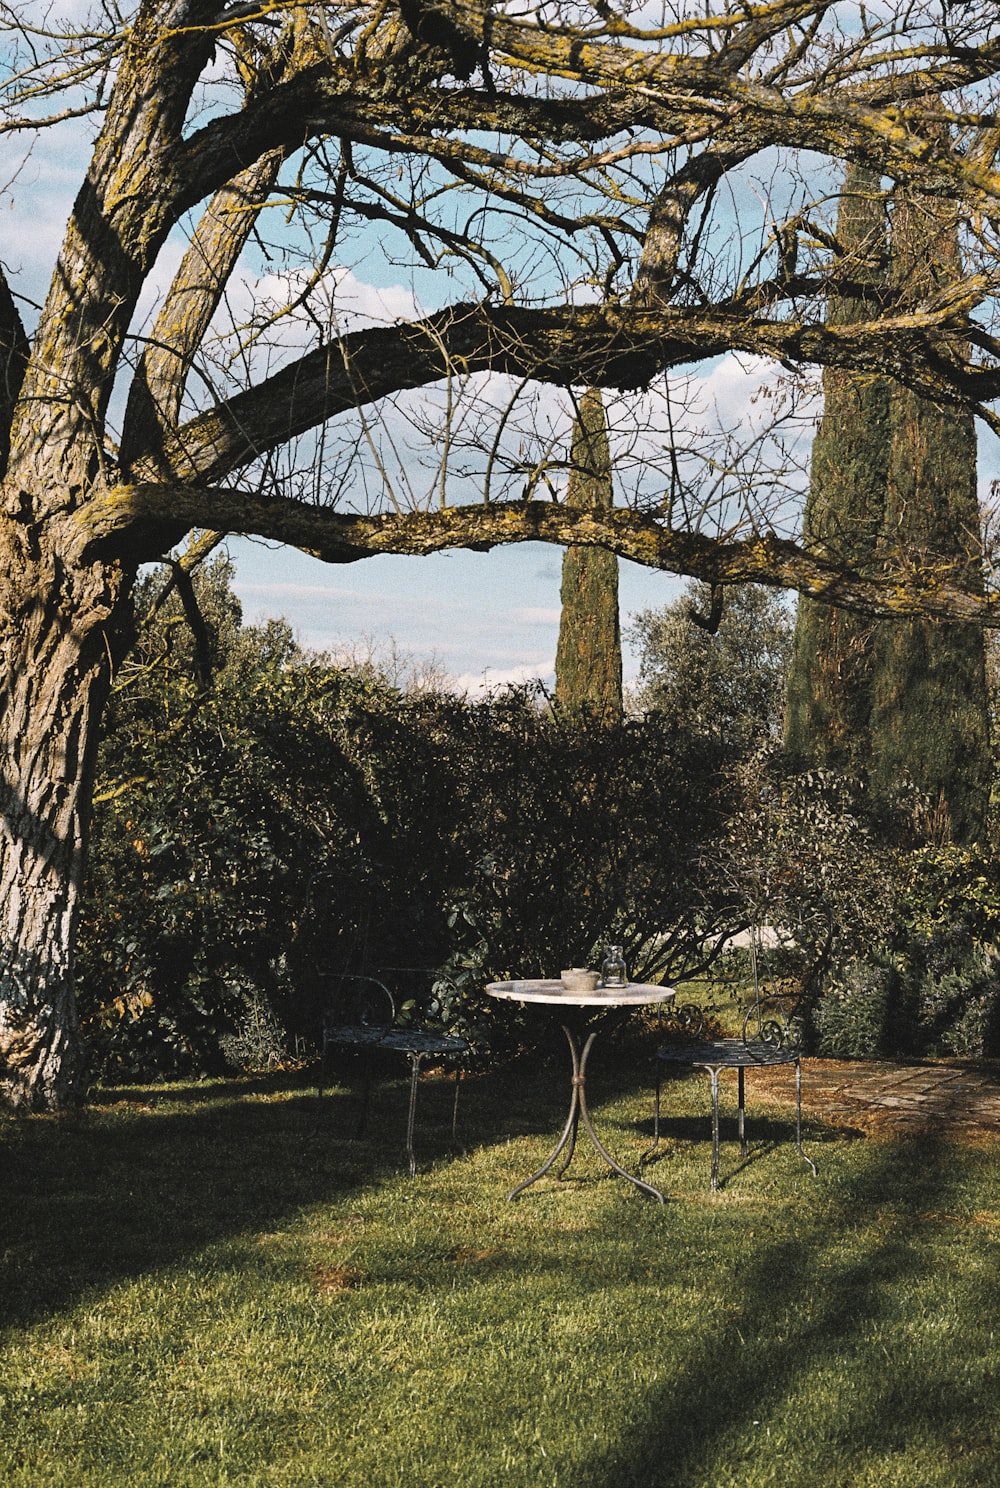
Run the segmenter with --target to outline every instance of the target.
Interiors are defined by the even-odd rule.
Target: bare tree
[[[659,13],[557,1],[501,9],[473,0],[128,0],[61,20],[53,7],[0,5],[7,70],[0,99],[9,155],[92,129],[93,142],[42,305],[30,307],[12,268],[0,286],[0,454],[3,458],[2,781],[0,1043],[5,1098],[22,1106],[55,1107],[73,1097],[80,1063],[72,991],[72,946],[97,731],[110,680],[130,644],[130,595],[138,564],[167,554],[192,531],[248,533],[302,546],[331,562],[534,539],[601,546],[638,561],[720,583],[754,579],[872,611],[1000,621],[993,589],[972,594],[932,551],[870,552],[850,563],[797,541],[794,479],[766,480],[761,442],[709,458],[703,428],[686,447],[675,419],[679,371],[729,351],[782,365],[793,389],[802,368],[825,365],[896,378],[926,398],[971,409],[999,429],[1000,347],[993,323],[1000,203],[995,102],[1000,33],[993,6],[880,0],[854,11],[815,0],[663,4]],[[833,162],[847,159],[920,193],[962,203],[969,274],[937,289],[898,283],[877,316],[824,321],[826,294],[856,292],[837,277]],[[554,452],[569,447],[557,389],[605,389],[614,440],[631,420],[631,442],[615,462],[620,504],[608,511],[567,506]],[[352,297],[377,256],[399,289],[380,322]]]

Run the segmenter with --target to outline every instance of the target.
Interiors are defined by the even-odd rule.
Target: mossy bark
[[[573,544],[566,549],[563,560],[561,591],[561,617],[556,659],[555,702],[560,710],[589,711],[612,723],[622,717],[622,671],[617,556],[606,548]],[[603,401],[600,391],[592,388],[584,394],[574,423],[567,505],[582,509],[609,509],[613,504],[611,461]]]
[[[74,1001],[73,954],[86,847],[99,723],[115,663],[127,647],[129,609],[121,602],[132,576],[116,564],[79,564],[58,543],[60,523],[33,528],[33,552],[14,523],[0,520],[0,551],[20,580],[8,586],[0,607],[0,744],[4,766],[0,778],[0,937],[5,947],[0,969],[0,1097],[7,1106],[22,1110],[58,1109],[79,1097],[82,1056]]]
[[[929,797],[935,833],[962,842],[976,839],[984,829],[991,774],[984,635],[981,628],[966,624],[917,619],[878,622],[873,639],[874,686],[871,721],[873,787],[882,795],[890,794],[908,776]],[[899,385],[893,389],[883,542],[887,549],[899,542],[912,545],[940,566],[953,568],[964,589],[978,594],[984,588],[976,474],[976,434],[972,413],[934,403]],[[914,293],[930,293],[940,282],[961,275],[956,212],[952,204],[903,197],[895,205],[892,236],[893,278]]]

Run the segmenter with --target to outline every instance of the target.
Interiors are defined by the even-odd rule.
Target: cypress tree
[[[877,795],[886,798],[909,779],[931,799],[938,834],[959,841],[972,840],[983,831],[990,779],[984,637],[979,627],[920,619],[872,621],[802,598],[799,603],[786,718],[786,745],[798,762],[868,776]],[[824,376],[824,412],[814,440],[810,489],[804,519],[804,534],[822,550],[862,565],[880,549],[888,555],[900,546],[920,548],[924,554],[959,570],[971,589],[982,585],[973,416],[929,401],[898,383],[830,370]],[[839,324],[866,318],[877,307],[880,283],[917,298],[962,273],[956,212],[952,205],[897,193],[892,209],[891,271],[885,272],[886,210],[876,177],[850,166],[838,217],[838,293],[831,297],[827,316]]]
[[[804,537],[819,551],[852,563],[870,556],[883,522],[889,451],[890,380],[828,368],[823,373],[823,413],[813,440],[810,485],[804,516]],[[786,704],[785,741],[790,754],[804,766],[837,769],[855,776],[867,770],[870,754],[869,728],[872,705],[872,622],[866,618],[803,597],[799,598]],[[887,250],[885,199],[877,176],[863,167],[849,165],[838,210],[836,287],[828,302],[827,320],[836,324],[856,323],[870,317],[885,279]]]
[[[622,717],[622,664],[618,591],[618,564],[616,555],[607,549],[586,545],[572,545],[564,552],[560,595],[562,607],[556,659],[555,704],[561,710],[590,711],[611,724]],[[573,426],[567,505],[581,509],[610,508],[613,504],[611,460],[603,399],[599,388],[584,392]]]
[[[876,791],[885,796],[907,775],[930,797],[938,833],[958,841],[974,840],[984,828],[991,776],[984,634],[979,626],[921,619],[879,622],[874,635],[871,780]],[[982,556],[976,475],[976,432],[972,413],[933,402],[897,384],[891,399],[890,444],[883,542],[917,547],[933,560],[956,568],[965,586],[974,591],[983,588]],[[956,209],[951,203],[899,194],[892,219],[892,273],[894,281],[917,298],[962,274]]]

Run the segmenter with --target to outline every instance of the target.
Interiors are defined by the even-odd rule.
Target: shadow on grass
[[[743,1463],[761,1480],[761,1464],[772,1458],[773,1481],[824,1481],[839,1485],[880,1482],[878,1464],[906,1451],[914,1436],[932,1444],[929,1456],[961,1464],[956,1483],[995,1483],[998,1441],[991,1423],[987,1383],[978,1396],[961,1362],[952,1373],[948,1347],[931,1350],[932,1367],[902,1332],[911,1318],[904,1298],[934,1295],[936,1261],[926,1250],[928,1220],[956,1217],[962,1209],[961,1170],[948,1146],[899,1138],[871,1146],[871,1160],[846,1183],[841,1179],[835,1206],[824,1205],[789,1236],[749,1252],[732,1233],[731,1307],[701,1329],[674,1334],[664,1319],[664,1356],[674,1358],[666,1386],[644,1399],[619,1442],[592,1456],[579,1480],[590,1488],[698,1488],[710,1482],[739,1482]],[[976,1274],[981,1310],[965,1296],[950,1318],[988,1316],[998,1271],[995,1263]],[[818,1406],[802,1400],[802,1422],[789,1425],[786,1411],[804,1382],[824,1392]],[[939,1296],[930,1309],[938,1327],[948,1327],[949,1315]]]
[[[91,1106],[59,1117],[0,1118],[0,1179],[5,1213],[0,1234],[0,1327],[28,1326],[108,1287],[174,1263],[244,1232],[275,1229],[304,1209],[383,1182],[406,1181],[404,1148],[408,1083],[398,1065],[381,1070],[365,1139],[354,1141],[360,1102],[352,1060],[348,1060],[334,1088],[317,1103],[314,1070],[167,1086],[130,1086],[95,1092]],[[516,1134],[544,1133],[563,1116],[570,1088],[565,1045],[550,1060],[539,1050],[485,1075],[463,1081],[458,1136],[469,1147]],[[418,1162],[450,1157],[451,1080],[423,1081],[418,1100],[416,1142]],[[610,1069],[602,1093],[612,1096],[623,1084],[618,1071]]]
[[[98,1092],[92,1106],[66,1116],[10,1119],[0,1121],[0,1153],[5,1214],[0,1252],[0,1326],[25,1326],[72,1306],[83,1297],[198,1253],[242,1233],[275,1229],[302,1210],[384,1182],[407,1182],[403,1152],[408,1088],[396,1065],[395,1078],[379,1084],[365,1141],[353,1141],[359,1106],[353,1078],[316,1102],[313,1070],[168,1086],[133,1086]],[[557,1029],[537,1047],[495,1070],[463,1081],[458,1136],[467,1147],[559,1131],[570,1096],[570,1068],[565,1042]],[[419,1163],[450,1157],[451,1079],[425,1081],[418,1099],[416,1146]],[[590,1069],[594,1106],[651,1086],[646,1061],[610,1045]],[[709,1123],[684,1118],[677,1129],[708,1147]],[[621,1131],[635,1143],[636,1164],[643,1130],[623,1122]]]
[[[90,1095],[91,1105],[110,1107],[122,1105],[153,1109],[160,1104],[181,1105],[208,1105],[214,1102],[231,1103],[236,1097],[275,1096],[296,1088],[306,1092],[315,1088],[316,1078],[315,1068],[305,1066],[299,1070],[265,1072],[172,1085],[141,1084],[95,1088]]]
[[[0,1126],[5,1216],[0,1254],[0,1326],[25,1326],[70,1306],[84,1296],[172,1263],[247,1231],[274,1229],[303,1209],[396,1177],[404,1159],[405,1092],[398,1081],[386,1089],[374,1140],[352,1141],[357,1111],[355,1095],[339,1089],[324,1096],[322,1109],[300,1081],[267,1077],[263,1082],[118,1089],[104,1102],[64,1116],[6,1119]],[[427,1154],[436,1156],[446,1145],[437,1133],[429,1134]]]
[[[658,1265],[677,1273],[678,1297],[705,1298],[703,1268],[713,1269],[711,1306],[702,1318],[661,1316],[664,1383],[642,1397],[624,1395],[620,1439],[589,1450],[573,1480],[583,1488],[688,1488],[739,1481],[739,1463],[774,1461],[774,1481],[875,1482],[851,1471],[897,1451],[917,1422],[944,1455],[964,1446],[970,1467],[962,1483],[992,1482],[974,1463],[991,1451],[989,1406],[960,1373],[905,1363],[900,1297],[917,1296],[942,1256],[925,1245],[929,1217],[961,1215],[963,1174],[947,1146],[875,1141],[818,1190],[802,1175],[811,1202],[774,1204],[782,1229],[768,1239],[768,1205],[755,1179],[753,1207],[696,1196],[683,1207],[630,1204],[627,1225],[637,1308]],[[6,1162],[0,1321],[23,1325],[57,1312],[100,1290],[190,1257],[237,1235],[275,1229],[312,1205],[330,1203],[385,1180],[407,1184],[399,1165],[407,1095],[405,1079],[381,1090],[374,1140],[356,1145],[347,1139],[356,1111],[355,1098],[339,1091],[328,1096],[317,1135],[315,1098],[303,1076],[180,1088],[134,1087],[95,1109],[62,1119],[36,1118],[0,1124],[0,1146]],[[564,1114],[569,1091],[567,1052],[557,1044],[468,1083],[465,1136],[484,1143],[513,1128],[546,1133]],[[380,1273],[397,1284],[422,1265],[422,1285],[447,1266],[450,1297],[503,1267],[508,1246],[512,1276],[529,1264],[566,1275],[566,1248],[547,1250],[537,1231],[514,1224],[496,1254],[471,1255],[463,1281],[449,1234],[436,1261],[405,1237],[380,1249]],[[588,1205],[594,1224],[569,1233],[580,1276],[599,1299],[608,1284],[603,1241],[613,1248],[618,1238]],[[421,1089],[420,1155],[439,1156],[446,1151],[451,1082],[442,1079]],[[827,1391],[831,1420],[804,1404],[793,1469],[828,1452],[829,1473],[787,1470],[787,1414],[804,1379]],[[593,1103],[649,1087],[646,1068],[611,1052],[594,1070]],[[666,1117],[670,1129],[704,1143],[707,1184],[708,1118]],[[994,1307],[996,1261],[964,1285],[979,1289],[983,1317]],[[756,1134],[787,1140],[792,1123],[769,1112],[755,1119]],[[784,1418],[785,1443],[766,1437],[767,1426]],[[886,1347],[898,1357],[881,1375],[878,1364]],[[629,1126],[609,1111],[610,1131]],[[963,1317],[978,1314],[966,1292]],[[977,1415],[985,1445],[976,1446]]]

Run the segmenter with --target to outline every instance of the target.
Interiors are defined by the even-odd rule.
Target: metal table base
[[[622,986],[596,988],[592,991],[566,990],[558,979],[525,979],[486,984],[486,992],[492,997],[528,1004],[546,1005],[561,1010],[560,1022],[569,1044],[572,1066],[570,1106],[563,1131],[554,1149],[538,1170],[509,1192],[508,1200],[514,1199],[550,1171],[562,1154],[569,1148],[557,1175],[560,1179],[568,1168],[575,1153],[580,1120],[594,1147],[613,1171],[662,1204],[665,1200],[659,1190],[625,1170],[605,1148],[594,1127],[586,1100],[586,1065],[598,1031],[592,1027],[581,1046],[582,1035],[567,1015],[566,1009],[578,1009],[577,1020],[611,1009],[622,1009],[665,1004],[674,1000],[676,994],[673,988],[641,983],[628,983]]]
[[[512,1200],[548,1173],[563,1152],[568,1148],[565,1159],[556,1176],[561,1179],[571,1164],[576,1148],[578,1131],[581,1120],[593,1146],[613,1171],[662,1204],[664,1200],[662,1193],[653,1186],[625,1170],[606,1149],[593,1125],[586,1099],[586,1068],[588,1057],[597,1035],[597,1029],[590,1030],[581,1049],[579,1037],[568,1024],[561,1024],[569,1046],[572,1064],[572,1084],[569,1111],[563,1131],[555,1147],[543,1164],[532,1175],[515,1186],[506,1197]]]

